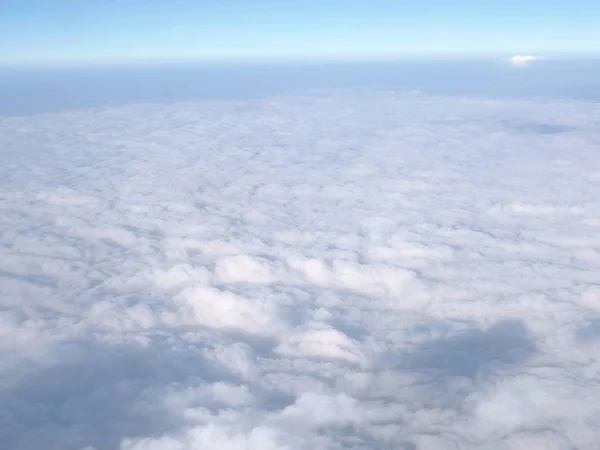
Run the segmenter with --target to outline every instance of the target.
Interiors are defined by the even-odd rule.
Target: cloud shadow
[[[157,437],[182,425],[180,412],[166,407],[160,402],[160,395],[169,385],[193,386],[220,381],[234,383],[240,383],[236,376],[205,359],[202,346],[195,348],[188,343],[163,341],[146,346],[134,344],[102,344],[95,342],[69,343],[62,351],[61,362],[51,366],[23,368],[21,378],[10,386],[0,386],[0,448],[4,450],[80,450],[89,446],[95,450],[117,450],[122,439],[129,436]]]
[[[576,131],[577,128],[569,126],[553,124],[543,123],[517,123],[506,121],[505,120],[504,125],[513,130],[527,133],[531,133],[543,135],[550,135],[559,134]]]
[[[472,378],[494,369],[523,364],[535,351],[535,345],[528,335],[528,331],[522,320],[512,319],[498,322],[486,330],[477,329],[464,331],[457,334],[424,343],[407,356],[408,366],[421,370],[430,370],[439,371],[450,376],[458,376]]]
[[[579,341],[586,343],[598,340],[600,339],[600,319],[592,319],[587,322],[580,327],[576,332],[576,336]]]
[[[415,382],[410,387],[422,407],[460,409],[465,398],[481,384],[489,380],[496,374],[523,366],[536,353],[536,347],[523,321],[515,318],[501,321],[486,329],[470,329],[425,342],[408,351],[393,352],[386,355],[379,366],[391,370],[415,374]]]

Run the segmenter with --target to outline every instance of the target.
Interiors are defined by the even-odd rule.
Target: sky
[[[274,94],[259,98],[128,104],[0,117],[0,447],[4,450],[311,450],[315,449],[424,450],[595,450],[600,440],[600,264],[600,104],[586,99],[489,97],[350,88]]]
[[[600,434],[600,62],[598,56],[600,6],[582,1],[422,2],[353,1],[5,0],[0,4],[0,269],[0,450],[597,450]],[[228,64],[162,64],[156,62],[216,62]]]
[[[79,64],[103,64],[169,61],[253,61],[301,59],[370,59],[478,57],[519,54],[599,55],[600,35],[596,20],[600,13],[600,5],[595,0],[548,0],[485,2],[470,0],[430,0],[421,2],[389,0],[121,0],[78,1],[74,0],[3,0],[0,13],[0,66],[55,66]]]

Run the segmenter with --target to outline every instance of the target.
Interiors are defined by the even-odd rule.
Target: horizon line
[[[57,69],[84,68],[125,68],[151,66],[192,66],[196,65],[217,66],[264,65],[362,63],[426,62],[484,62],[510,62],[511,58],[518,54],[523,55],[534,55],[544,61],[581,60],[600,59],[600,53],[592,53],[534,52],[441,52],[430,51],[390,54],[344,54],[340,55],[330,54],[285,54],[281,55],[208,57],[204,56],[176,57],[126,57],[87,59],[81,58],[70,60],[29,60],[6,62],[0,61],[0,70]]]

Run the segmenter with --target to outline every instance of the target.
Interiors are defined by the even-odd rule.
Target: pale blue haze
[[[161,61],[254,61],[315,58],[323,60],[372,59],[507,55],[518,53],[560,55],[594,55],[600,52],[600,3],[594,0],[567,1],[563,0],[505,0],[498,2],[430,0],[419,2],[395,0],[198,0],[99,0],[91,1],[69,0],[3,0],[0,15],[0,66],[60,66],[76,64],[134,63]]]

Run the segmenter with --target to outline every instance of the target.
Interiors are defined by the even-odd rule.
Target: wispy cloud
[[[510,60],[513,65],[520,67],[526,67],[532,64],[536,61],[540,59],[540,57],[531,55],[516,55],[510,58]]]
[[[66,449],[127,450],[220,448],[243,449],[386,448],[414,449],[487,448],[594,448],[600,438],[598,374],[600,303],[600,212],[599,112],[597,104],[571,101],[491,100],[377,92],[336,92],[275,97],[261,101],[144,105],[0,119],[1,176],[0,185],[0,448],[9,450]]]

